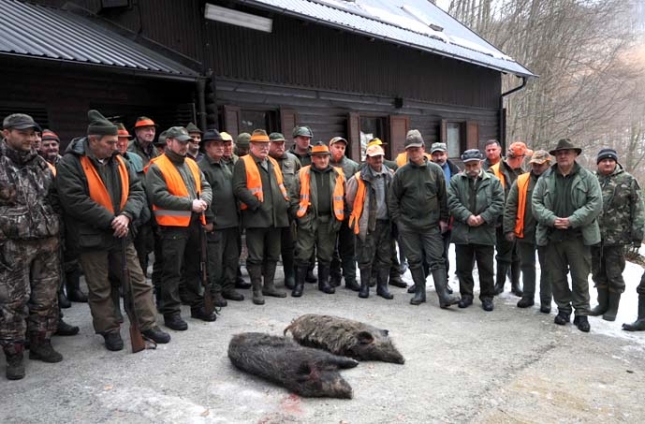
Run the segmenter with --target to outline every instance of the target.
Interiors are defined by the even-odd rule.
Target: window
[[[240,115],[240,122],[239,133],[244,132],[251,133],[256,129],[264,129],[269,133],[278,131],[277,118],[277,113],[274,111],[270,111],[247,109],[242,109]]]
[[[448,122],[446,129],[446,142],[448,149],[448,157],[459,157],[463,149],[463,125],[460,123]]]
[[[385,123],[385,117],[378,117],[360,116],[360,156],[359,161],[363,161],[365,158],[366,146],[369,141],[374,138],[380,138],[384,143],[386,142]],[[383,147],[385,151],[386,157],[389,157],[389,145],[384,145]]]

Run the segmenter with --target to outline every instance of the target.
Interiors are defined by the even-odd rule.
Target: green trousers
[[[558,242],[550,242],[546,247],[546,260],[552,284],[553,296],[560,312],[571,313],[573,307],[577,316],[584,316],[588,315],[590,300],[588,279],[591,267],[591,250],[589,246],[584,245],[582,237],[571,237]],[[571,273],[571,286],[570,288],[567,276]]]

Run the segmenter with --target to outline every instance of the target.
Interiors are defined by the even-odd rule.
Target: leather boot
[[[72,271],[66,273],[65,277],[67,297],[72,302],[87,303],[88,299],[86,294],[81,291],[80,286],[80,270],[81,269],[77,268]]]
[[[221,292],[215,292],[217,293],[212,293],[212,297],[213,305],[216,307],[225,307],[227,306],[227,302],[225,298],[223,296]]]
[[[316,276],[314,275],[314,271],[315,263],[313,263],[308,266],[305,281],[312,284],[317,282],[318,280]]]
[[[461,296],[457,295],[449,294],[447,290],[447,283],[446,272],[445,268],[440,268],[432,271],[432,273],[435,289],[438,295],[440,308],[445,309],[452,305],[457,304],[461,300]]]
[[[609,306],[609,292],[607,288],[603,288],[597,287],[598,297],[597,296],[598,305],[593,308],[589,311],[589,316],[599,316],[604,314],[607,310]]]
[[[49,340],[44,333],[32,333],[30,336],[30,348],[29,359],[40,360],[47,363],[56,363],[62,361],[63,359],[62,355],[53,349],[50,338]]]
[[[640,294],[639,297],[638,312],[638,316],[636,321],[630,324],[626,323],[622,325],[623,330],[628,331],[645,331],[645,294]]]
[[[64,309],[71,308],[71,303],[65,294],[65,293],[62,287],[58,289],[58,303],[60,308]]]
[[[13,344],[5,346],[3,348],[6,358],[6,378],[9,380],[18,380],[25,377],[25,369],[23,361],[24,359],[24,350],[25,348],[23,343],[13,343]]]
[[[360,270],[360,281],[361,279],[359,294],[358,293],[359,298],[368,298],[369,296],[370,281],[372,272],[371,268],[364,268]]]
[[[415,289],[415,293],[414,297],[410,300],[410,304],[415,305],[419,305],[422,303],[426,302],[426,287],[425,274],[423,268],[419,267],[420,268],[410,269],[414,283]]]
[[[608,307],[606,311],[603,315],[603,319],[607,321],[615,321],[617,314],[621,297],[621,293],[609,292]]]
[[[301,297],[303,293],[305,280],[306,276],[308,272],[308,268],[305,266],[296,266],[295,269],[295,286],[292,291],[292,297]]]
[[[323,265],[319,263],[318,266],[318,289],[323,292],[327,294],[331,294],[335,293],[335,288],[330,285],[329,281],[330,265]]]
[[[257,305],[263,305],[265,302],[262,291],[262,265],[251,265],[247,263],[247,270],[249,274],[251,281],[253,295],[252,298],[252,302]]]
[[[56,332],[54,334],[58,336],[73,336],[79,333],[80,330],[78,326],[73,326],[64,322],[63,317],[59,315],[59,319]]]
[[[506,274],[508,269],[508,265],[504,264],[500,265],[498,264],[495,284],[494,289],[494,295],[498,295],[504,292],[504,288],[506,280]]]
[[[273,262],[266,262],[264,269],[264,286],[262,292],[264,296],[267,296],[280,298],[284,298],[288,295],[284,292],[276,289],[274,280],[277,263]]]
[[[407,284],[402,280],[401,275],[397,273],[393,275],[394,274],[390,272],[389,277],[389,285],[400,288],[407,288]]]
[[[360,291],[360,287],[357,281],[353,278],[347,279],[346,277],[345,282],[345,288],[356,292]]]
[[[389,300],[393,299],[393,295],[389,292],[388,287],[389,272],[389,268],[382,268],[377,270],[377,295],[385,299]]]
[[[241,266],[238,265],[235,284],[235,288],[239,289],[244,290],[251,288],[252,286],[251,284],[246,282],[243,277],[242,274],[241,270]]]
[[[523,291],[520,287],[520,283],[521,269],[519,262],[513,262],[510,267],[511,275],[511,280],[512,284],[511,291],[515,296],[519,297],[523,297]]]

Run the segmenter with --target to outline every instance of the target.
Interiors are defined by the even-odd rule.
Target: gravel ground
[[[591,317],[592,332],[584,335],[571,325],[560,327],[553,324],[554,313],[545,316],[536,307],[525,310],[516,309],[517,298],[507,293],[495,299],[495,312],[485,313],[477,300],[469,309],[440,310],[434,290],[428,289],[428,303],[414,308],[404,290],[393,288],[394,300],[388,301],[372,294],[368,300],[358,299],[355,293],[340,287],[335,295],[325,295],[307,283],[303,298],[268,299],[263,307],[252,305],[248,290],[244,303],[230,302],[214,324],[188,319],[189,331],[172,333],[172,343],[133,355],[126,349],[117,353],[105,350],[101,336],[93,335],[88,306],[80,303],[65,311],[66,320],[82,327],[79,336],[53,339],[55,346],[65,357],[58,365],[26,360],[27,378],[12,383],[0,376],[0,423],[43,423],[82,422],[105,423],[297,423],[472,422],[481,423],[614,422],[645,422],[645,368],[645,334],[624,334],[616,338],[622,321],[607,323]],[[231,335],[252,330],[280,335],[291,320],[305,313],[331,314],[367,322],[387,330],[406,359],[405,366],[368,361],[341,373],[354,389],[353,400],[300,398],[275,385],[237,371],[229,362],[226,352]],[[623,300],[633,310],[636,297],[632,290]],[[183,317],[189,317],[189,309],[184,306]],[[0,369],[4,370],[5,360],[0,358]],[[127,338],[127,326],[121,332]]]

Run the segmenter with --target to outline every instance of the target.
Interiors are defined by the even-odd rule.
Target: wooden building
[[[0,80],[2,99],[0,114],[24,110],[66,137],[82,134],[86,126],[85,111],[94,106],[108,115],[118,115],[129,125],[141,113],[153,117],[164,127],[194,120],[202,126],[211,125],[234,134],[259,128],[282,132],[289,138],[294,125],[310,125],[316,140],[326,141],[339,134],[351,140],[351,158],[360,159],[362,142],[374,135],[386,141],[390,158],[403,149],[405,134],[410,127],[420,129],[427,144],[437,141],[447,141],[451,157],[490,138],[504,139],[501,75],[508,72],[524,79],[534,75],[426,0],[181,0],[37,0],[28,5],[17,0],[0,0],[0,13],[18,9],[18,19],[37,12],[47,19],[56,18],[41,32],[47,55],[28,45],[22,51],[9,51],[0,43],[4,77]],[[60,32],[69,20],[100,33],[108,40],[102,46],[73,33],[58,41],[49,37]],[[81,59],[61,50],[61,44],[73,50],[85,47],[87,58]],[[108,64],[115,39],[122,57]]]

